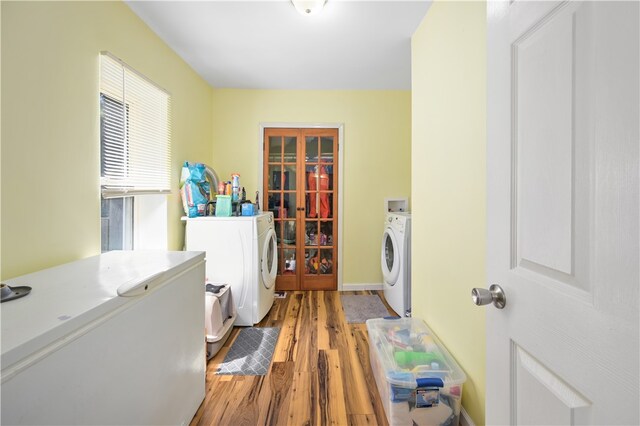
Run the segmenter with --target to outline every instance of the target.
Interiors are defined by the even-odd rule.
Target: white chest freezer
[[[115,251],[5,281],[10,286],[32,286],[30,295],[0,304],[1,328],[1,412],[3,424],[188,424],[205,396],[205,361],[202,319],[204,315],[204,254],[200,252],[121,252]]]

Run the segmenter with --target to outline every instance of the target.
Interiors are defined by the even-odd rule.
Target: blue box
[[[241,205],[242,206],[241,208],[242,216],[252,216],[256,214],[255,209],[255,205],[252,203],[246,203]]]

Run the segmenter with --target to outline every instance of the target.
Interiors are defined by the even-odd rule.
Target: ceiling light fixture
[[[326,4],[327,0],[291,0],[291,2],[299,13],[306,16],[316,15],[320,13],[323,9],[324,5]]]

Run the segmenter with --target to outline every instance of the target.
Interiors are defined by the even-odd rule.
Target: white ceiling
[[[241,0],[213,1],[128,1],[128,6],[199,74],[215,88],[286,89],[411,89],[410,38],[426,13],[431,0],[396,1],[328,0],[324,11],[316,16],[301,16],[288,0],[245,1]]]

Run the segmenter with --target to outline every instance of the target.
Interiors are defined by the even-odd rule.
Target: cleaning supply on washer
[[[234,202],[239,200],[240,192],[240,188],[239,181],[240,175],[236,173],[234,173],[230,176],[232,176],[232,201],[235,201]]]
[[[217,187],[218,195],[225,195],[226,187],[226,182],[222,181],[221,180],[218,184],[218,189]]]
[[[217,195],[217,201],[216,205],[215,216],[220,217],[230,217],[232,214],[232,207],[231,196],[227,195]]]
[[[257,213],[255,213],[255,208],[254,204],[250,203],[243,203],[241,204],[242,216],[253,216]]]
[[[256,191],[255,203],[256,215],[260,210],[259,195],[259,191]]]
[[[183,206],[185,213],[188,217],[204,216],[206,212],[206,206],[209,201],[210,191],[210,185],[205,176],[206,165],[199,163],[190,163],[185,161],[182,168],[180,183],[180,190]]]

